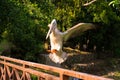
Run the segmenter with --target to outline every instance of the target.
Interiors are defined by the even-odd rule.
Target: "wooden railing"
[[[69,80],[71,78],[75,78],[81,80],[112,80],[114,79],[110,79],[97,76],[84,73],[73,71],[69,70],[56,67],[46,65],[30,62],[17,59],[7,57],[3,56],[0,56],[0,80]]]

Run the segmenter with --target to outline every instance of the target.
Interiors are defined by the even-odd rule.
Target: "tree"
[[[76,44],[80,43],[81,46],[86,43],[87,40],[89,40],[88,49],[89,52],[96,44],[97,50],[98,51],[102,51],[104,47],[104,51],[115,52],[113,53],[120,54],[120,37],[119,39],[120,27],[119,29],[120,23],[120,9],[119,4],[114,3],[108,0],[58,0],[60,1],[52,0],[1,0],[0,3],[0,39],[5,39],[11,42],[15,45],[17,50],[20,50],[23,56],[25,56],[25,59],[28,59],[35,60],[35,56],[39,53],[43,51],[43,47],[45,40],[46,33],[48,29],[47,26],[51,21],[53,18],[57,19],[59,30],[64,31],[67,29],[80,22],[85,22],[98,24],[96,25],[100,27],[95,31],[88,31],[83,34],[80,38],[77,38],[73,40]],[[115,7],[112,6],[112,4],[115,4]],[[118,0],[113,0],[116,1]]]

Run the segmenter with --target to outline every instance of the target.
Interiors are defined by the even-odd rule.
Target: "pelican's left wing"
[[[76,25],[64,32],[63,36],[63,40],[66,41],[70,38],[72,38],[76,36],[80,35],[85,31],[90,29],[94,29],[95,27],[95,25],[91,23],[79,23]]]

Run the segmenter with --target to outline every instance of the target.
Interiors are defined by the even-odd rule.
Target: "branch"
[[[83,4],[83,6],[87,6],[95,2],[96,1],[98,0],[91,0],[93,1]]]

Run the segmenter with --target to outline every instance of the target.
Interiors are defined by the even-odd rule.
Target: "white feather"
[[[67,58],[68,57],[66,53],[65,52],[64,53],[62,49],[63,45],[63,41],[66,41],[71,38],[79,35],[85,31],[89,29],[93,29],[94,27],[94,25],[90,23],[80,23],[76,25],[64,32],[63,33],[59,31],[57,27],[57,23],[55,19],[54,18],[50,25],[49,26],[50,30],[48,32],[47,37],[50,36],[50,38],[51,50],[55,49],[59,52],[55,53],[53,53],[49,54],[50,59],[54,62],[56,63],[60,63],[59,64],[65,61]]]

